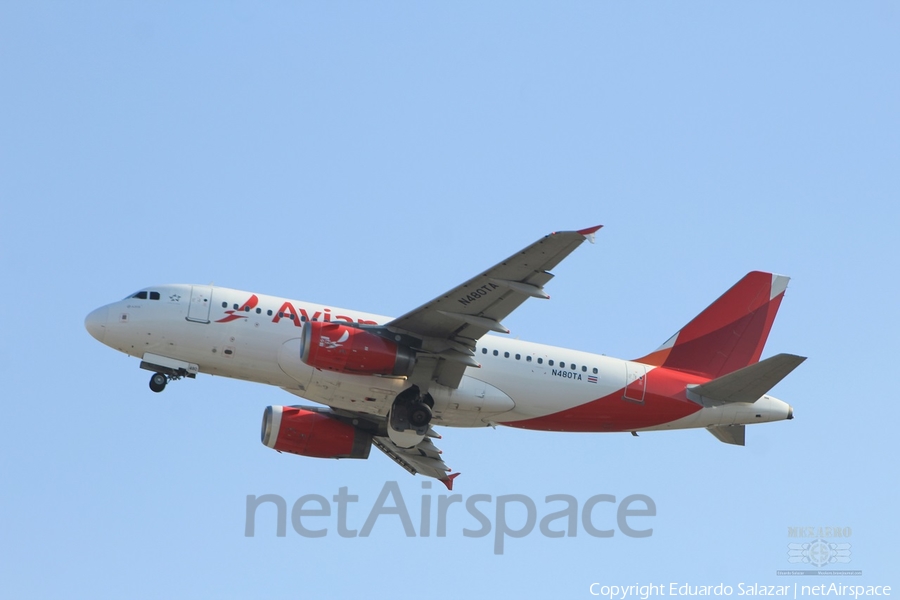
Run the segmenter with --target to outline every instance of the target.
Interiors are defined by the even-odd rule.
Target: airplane
[[[507,427],[558,432],[628,432],[704,428],[725,444],[745,445],[745,425],[793,419],[793,407],[767,393],[806,358],[784,353],[759,360],[790,278],[766,272],[750,272],[656,350],[633,361],[486,334],[510,332],[501,322],[528,298],[549,299],[544,287],[552,278],[551,270],[602,227],[579,230],[552,233],[429,302],[396,318],[209,285],[184,284],[151,286],[89,313],[84,327],[97,341],[141,360],[140,367],[151,372],[150,390],[161,393],[170,382],[204,373],[277,386],[316,405],[267,406],[263,412],[261,443],[277,451],[312,457],[367,459],[373,445],[410,473],[435,478],[452,490],[454,477],[432,440],[441,438],[435,427]]]

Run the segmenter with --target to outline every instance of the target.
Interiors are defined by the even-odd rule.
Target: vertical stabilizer
[[[779,275],[756,271],[749,273],[673,336],[657,350],[636,361],[644,363],[688,372],[714,379],[758,362],[790,278]]]

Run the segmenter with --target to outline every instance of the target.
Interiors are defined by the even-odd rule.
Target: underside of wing
[[[329,421],[338,421],[349,430],[358,430],[358,434],[350,436],[342,432],[329,432],[328,435],[341,435],[365,440],[366,444],[374,445],[411,474],[419,474],[439,480],[452,490],[452,481],[458,474],[449,474],[450,469],[442,460],[440,451],[430,440],[441,436],[430,426],[426,435],[418,444],[410,448],[403,448],[394,443],[388,436],[386,418],[375,415],[330,407],[316,406],[277,407],[298,410],[307,413],[314,413]],[[294,424],[281,422],[282,411],[278,410],[279,423],[272,425],[264,425],[264,439],[268,430],[273,438],[270,445],[265,438],[263,443],[278,450],[274,439],[279,437],[279,428],[286,427],[295,430],[289,432],[288,436],[309,439],[317,433],[313,430],[304,430]],[[366,450],[351,458],[368,458],[368,450]],[[302,454],[294,449],[285,451]]]
[[[441,458],[441,452],[433,443],[429,437],[424,438],[419,444],[412,448],[400,448],[386,436],[375,436],[372,443],[386,455],[412,474],[419,474],[437,479],[446,485],[448,490],[452,490],[453,479],[460,474],[449,474],[450,469]]]

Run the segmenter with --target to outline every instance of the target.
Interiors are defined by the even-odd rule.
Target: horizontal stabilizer
[[[755,402],[764,395],[805,360],[807,358],[783,353],[774,356],[703,384],[688,388],[688,398],[706,407],[738,402],[749,403]]]
[[[725,443],[742,446],[745,445],[745,425],[728,425],[726,426],[712,426],[707,428],[716,438]]]

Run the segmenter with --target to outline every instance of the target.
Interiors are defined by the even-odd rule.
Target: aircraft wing
[[[451,490],[453,481],[460,473],[449,474],[451,469],[441,459],[442,452],[432,443],[431,438],[441,438],[433,428],[429,428],[427,435],[420,443],[411,448],[402,448],[393,443],[387,435],[385,418],[367,413],[352,411],[333,407],[311,406],[296,406],[307,411],[324,414],[334,419],[353,426],[371,435],[372,444],[410,473],[414,475],[418,474],[437,479]],[[285,389],[290,393],[298,395],[295,390]]]
[[[600,225],[583,230],[551,233],[496,265],[425,304],[386,324],[388,330],[395,333],[409,335],[422,340],[418,362],[411,378],[415,383],[432,381],[454,388],[458,385],[467,366],[480,366],[474,357],[475,342],[489,331],[509,333],[501,321],[530,297],[549,298],[542,288],[554,276],[548,271],[557,265],[587,239],[592,240]]]

